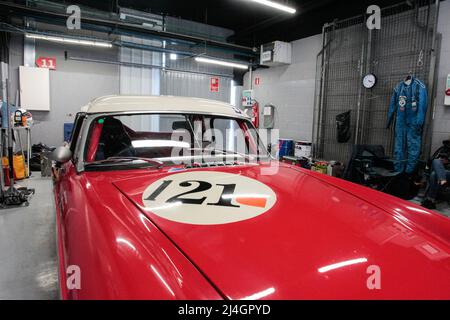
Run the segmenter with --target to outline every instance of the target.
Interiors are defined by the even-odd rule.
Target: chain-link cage
[[[425,83],[429,91],[428,113],[425,121],[422,154],[423,159],[429,152],[431,141],[431,132],[430,128],[433,96],[435,59],[436,19],[437,6],[433,0],[408,1],[381,10],[381,29],[370,30],[366,24],[368,16],[364,15],[342,21],[336,21],[325,26],[323,30],[323,49],[318,57],[315,107],[314,116],[314,158],[341,161],[346,163],[349,159],[354,145],[361,144],[382,145],[389,156],[393,155],[394,129],[387,129],[387,115],[391,96],[396,85],[409,75],[413,75]],[[351,137],[348,142],[338,143],[336,116],[351,110]],[[376,74],[378,81],[374,89],[363,88],[362,79],[369,73]]]

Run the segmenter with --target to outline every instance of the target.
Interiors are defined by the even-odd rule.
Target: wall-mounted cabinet
[[[29,67],[19,66],[20,88],[20,107],[33,111],[50,111],[50,88],[49,69],[43,68]]]

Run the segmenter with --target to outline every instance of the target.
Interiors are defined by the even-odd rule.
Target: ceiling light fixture
[[[70,38],[53,36],[40,35],[36,34],[26,34],[26,37],[39,40],[43,40],[55,42],[72,44],[90,46],[102,47],[107,48],[111,48],[112,44],[111,43],[96,41],[86,40],[82,40]]]
[[[201,57],[197,57],[194,59],[198,62],[203,63],[213,64],[228,67],[236,68],[246,70],[248,70],[248,65],[241,64],[237,63],[224,61],[220,60],[205,58]]]
[[[259,3],[263,5],[265,5],[291,14],[295,14],[296,13],[296,9],[293,8],[273,1],[265,0],[249,0],[251,1]]]

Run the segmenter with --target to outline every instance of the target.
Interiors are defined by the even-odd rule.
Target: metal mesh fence
[[[396,85],[409,75],[413,75],[424,82],[430,91],[432,87],[434,64],[432,58],[433,39],[436,35],[435,31],[436,7],[431,0],[418,0],[382,9],[381,30],[368,30],[365,15],[325,25],[323,35],[323,49],[318,61],[319,65],[317,72],[314,139],[314,158],[347,162],[351,155],[353,146],[357,144],[370,144],[383,145],[388,156],[392,156],[393,152],[394,130],[386,128],[390,98]],[[336,116],[351,109],[351,139],[346,143],[338,143],[337,136]],[[429,102],[427,118],[424,129],[423,155],[427,153],[430,147],[430,115],[433,106]],[[376,74],[378,81],[373,89],[365,89],[362,85],[362,78],[369,73]],[[429,97],[433,96],[429,91]]]

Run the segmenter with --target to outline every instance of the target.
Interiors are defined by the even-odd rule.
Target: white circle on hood
[[[146,188],[142,197],[145,210],[167,220],[182,223],[200,225],[214,225],[232,223],[251,219],[261,215],[271,209],[276,202],[276,195],[273,190],[266,185],[254,179],[240,175],[220,172],[193,171],[173,174],[156,181]]]

